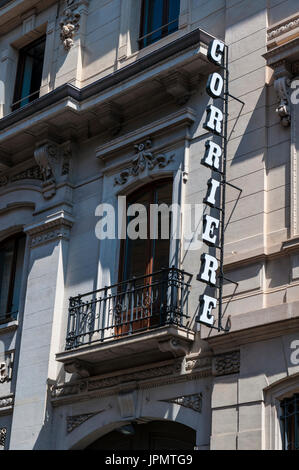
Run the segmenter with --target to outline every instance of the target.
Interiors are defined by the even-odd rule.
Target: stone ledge
[[[18,327],[18,321],[16,320],[12,320],[14,321],[5,322],[7,323],[0,324],[0,335],[10,332],[15,331]]]

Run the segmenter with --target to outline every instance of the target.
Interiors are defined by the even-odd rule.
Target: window
[[[180,0],[143,0],[142,5],[141,26],[139,42],[139,46],[141,49],[170,34],[178,29],[178,22],[180,6]]]
[[[282,412],[281,416],[282,428],[282,436],[283,450],[299,450],[299,394],[295,394],[293,397],[284,399],[281,403],[281,408]]]
[[[19,109],[39,97],[40,88],[41,86],[44,57],[46,37],[43,37],[20,50],[14,98],[14,102],[12,106],[12,110]]]
[[[17,234],[19,235],[9,238],[0,244],[0,323],[16,318],[19,308],[20,291],[21,287],[22,276],[25,245],[25,234]]]
[[[166,239],[161,238],[161,215],[159,214],[157,233],[156,239],[150,237],[153,227],[150,226],[150,204],[165,204],[169,207],[172,203],[172,181],[160,181],[144,187],[139,191],[135,193],[128,198],[128,207],[132,204],[140,204],[146,207],[147,213],[147,238],[145,239],[138,238],[134,240],[127,238],[122,249],[123,255],[123,263],[121,263],[121,280],[127,280],[137,276],[142,276],[147,275],[166,267],[169,267],[169,252],[170,242],[169,237]],[[136,217],[128,217],[127,224]],[[169,223],[171,223],[171,214],[170,212]]]

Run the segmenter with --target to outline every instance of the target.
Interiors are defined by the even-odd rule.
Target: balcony
[[[77,372],[84,376],[96,373],[100,373],[128,366],[128,360],[130,367],[175,356],[182,356],[188,352],[194,337],[188,312],[188,300],[190,291],[192,275],[173,267],[164,269],[146,276],[137,277],[96,291],[70,298],[68,323],[66,343],[66,351],[56,355],[57,360],[64,363],[67,372]]]

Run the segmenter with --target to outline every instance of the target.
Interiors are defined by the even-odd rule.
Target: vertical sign
[[[202,238],[204,243],[210,248],[220,249],[221,254],[219,261],[215,256],[205,253],[201,256],[201,267],[198,279],[209,286],[219,290],[219,297],[217,298],[205,294],[200,297],[200,311],[197,321],[214,328],[215,319],[213,312],[218,303],[222,303],[223,265],[224,221],[225,181],[223,177],[225,172],[226,158],[227,130],[228,73],[227,69],[224,65],[224,60],[227,59],[227,53],[225,43],[216,39],[209,44],[208,53],[208,58],[210,62],[221,67],[226,72],[225,81],[220,73],[215,72],[209,76],[206,88],[208,95],[214,99],[221,98],[225,100],[224,113],[217,107],[213,105],[207,106],[206,113],[206,120],[203,127],[215,136],[220,136],[222,141],[222,146],[218,145],[212,138],[205,143],[206,149],[203,157],[201,163],[215,172],[221,175],[221,181],[212,176],[207,183],[207,192],[204,202],[211,208],[217,209],[219,213],[219,217],[214,217],[210,215],[204,215],[203,224],[203,231]],[[221,331],[221,316],[220,314],[217,330]],[[221,201],[222,207],[217,207],[217,201]],[[226,87],[224,99],[224,85]]]

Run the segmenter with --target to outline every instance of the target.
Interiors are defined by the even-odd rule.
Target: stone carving
[[[101,410],[101,411],[94,413],[89,413],[73,416],[69,416],[66,418],[67,424],[67,432],[68,434],[78,427],[86,421],[97,414],[102,412],[105,410]]]
[[[40,166],[34,166],[14,175],[6,175],[0,176],[0,187],[6,186],[7,184],[12,183],[16,181],[30,179],[39,180],[43,181],[43,175],[39,167]]]
[[[299,17],[290,21],[275,29],[271,30],[267,33],[267,36],[268,40],[274,39],[275,38],[291,30],[297,28],[295,27],[299,26]]]
[[[73,223],[73,219],[69,215],[63,211],[61,211],[52,220],[47,220],[32,227],[29,227],[26,231],[30,237],[31,248],[48,242],[57,239],[63,239],[68,240],[70,235],[70,231]]]
[[[68,52],[74,44],[74,39],[75,33],[79,30],[80,26],[81,13],[77,9],[82,5],[88,6],[90,0],[66,0],[65,7],[63,11],[63,15],[60,24],[60,30],[61,28],[60,37],[62,42],[65,50]]]
[[[142,370],[127,374],[117,376],[102,378],[90,378],[83,381],[63,384],[56,384],[51,386],[51,394],[52,398],[57,398],[68,395],[76,395],[85,392],[90,392],[103,389],[108,388],[132,381],[144,380],[153,378],[162,377],[173,374],[177,371],[177,365],[175,364]]]
[[[213,360],[213,376],[221,376],[231,374],[239,373],[240,369],[240,351],[233,351],[231,352],[225,353],[215,356]]]
[[[0,358],[0,384],[5,382],[9,382],[12,378],[13,363],[14,357],[14,352],[10,351],[11,352],[6,352],[4,356],[4,360],[3,362]]]
[[[186,362],[185,367],[186,371],[192,371],[192,370],[201,368],[206,367],[211,367],[212,365],[212,357],[210,356],[206,356],[204,357],[193,359],[187,359]]]
[[[176,404],[184,407],[189,408],[196,412],[201,413],[202,409],[202,393],[197,393],[199,394],[195,394],[183,396],[178,397],[164,400],[159,400],[164,402]]]
[[[176,357],[177,357],[185,355],[189,352],[189,348],[187,344],[175,338],[172,338],[165,341],[162,341],[158,342],[158,346],[161,352],[171,352],[175,358]]]
[[[284,127],[288,127],[291,121],[290,100],[289,93],[290,79],[284,76],[276,79],[274,83],[275,90],[280,101],[276,111],[280,117],[282,126]]]
[[[149,139],[144,142],[135,145],[136,154],[135,158],[131,162],[131,167],[121,172],[119,176],[115,178],[114,185],[121,185],[125,184],[130,176],[136,177],[146,169],[153,170],[157,166],[160,168],[164,168],[172,161],[174,156],[172,155],[168,158],[163,154],[154,155],[152,148],[152,141]]]
[[[8,396],[6,397],[0,398],[0,411],[2,407],[3,408],[6,408],[12,406],[13,406],[14,402],[14,397],[12,396]]]
[[[7,432],[7,428],[3,427],[1,428],[0,429],[0,447],[4,447],[5,445],[6,438]]]
[[[40,169],[43,179],[43,194],[46,200],[55,195],[57,182],[66,178],[64,177],[69,174],[69,165],[71,154],[71,145],[69,141],[59,147],[55,142],[47,141],[38,145],[34,153],[35,159]]]

